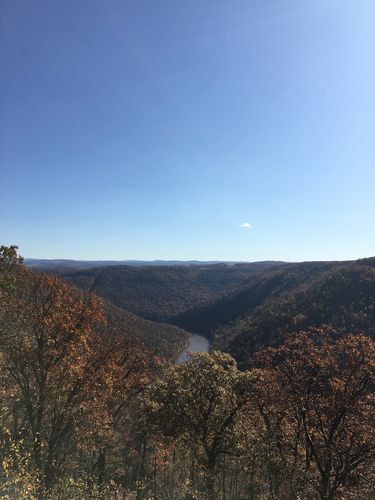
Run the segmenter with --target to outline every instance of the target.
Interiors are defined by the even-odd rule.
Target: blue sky
[[[307,260],[359,258],[375,254],[375,2],[371,0],[192,0],[185,2],[174,0],[63,0],[2,0],[0,34],[0,194],[2,202],[0,230],[1,244],[18,244],[23,256],[49,258],[108,259],[144,259]]]

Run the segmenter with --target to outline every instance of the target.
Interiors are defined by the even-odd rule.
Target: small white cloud
[[[239,226],[242,228],[249,229],[251,228],[251,225],[249,223],[245,222]]]

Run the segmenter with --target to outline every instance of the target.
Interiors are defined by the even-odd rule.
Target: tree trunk
[[[106,456],[106,451],[104,447],[100,452],[97,461],[98,482],[99,484],[103,484],[105,481]]]
[[[215,480],[214,473],[213,471],[209,471],[207,475],[206,485],[207,489],[207,499],[210,500],[215,500]]]
[[[215,493],[215,457],[208,457],[207,470],[206,486],[207,492],[207,499],[210,500],[216,500]]]

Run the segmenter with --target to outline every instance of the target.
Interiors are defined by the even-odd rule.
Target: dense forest
[[[262,347],[281,344],[286,335],[315,325],[328,324],[343,333],[360,332],[375,338],[375,272],[374,259],[363,259],[358,261],[338,262],[309,262],[292,264],[272,262],[234,265],[143,267],[117,266],[63,273],[63,277],[82,289],[93,291],[111,303],[140,315],[144,318],[171,323],[189,332],[197,333],[210,338],[215,348],[231,353],[242,368],[246,368],[250,357]]]
[[[267,269],[271,269],[282,264],[275,262],[262,262],[250,264],[231,264],[180,266],[109,266],[92,269],[67,272],[62,268],[55,269],[62,277],[77,286],[96,293],[108,301],[118,306],[150,320],[172,322],[174,317],[188,310],[193,309],[214,299],[223,293],[230,290],[245,279]]]
[[[120,332],[128,337],[143,343],[155,354],[164,358],[167,360],[172,361],[176,359],[180,353],[186,346],[190,335],[188,332],[174,325],[165,323],[150,321],[127,311],[112,304],[102,299],[106,311],[108,324],[111,329],[115,331]]]
[[[80,289],[58,276],[27,270],[15,247],[0,247],[0,396],[1,400],[0,455],[0,494],[1,498],[60,499],[201,499],[205,500],[320,499],[373,499],[375,494],[375,345],[373,338],[374,258],[353,263],[315,263],[288,265],[232,280],[229,292],[195,310],[195,316],[184,309],[190,298],[181,307],[180,324],[205,325],[205,331],[228,352],[194,353],[187,363],[175,364],[173,349],[158,345],[170,341],[176,351],[185,344],[187,333],[177,327],[148,321],[107,302],[85,286]],[[165,306],[163,314],[178,315],[173,301]],[[186,285],[186,291],[199,279],[196,274]]]
[[[268,303],[261,306],[246,314],[229,326],[219,329],[216,333],[216,345],[234,355],[238,361],[246,364],[246,360],[249,354],[256,352],[261,346],[278,344],[282,342],[286,334],[314,325],[329,324],[342,333],[355,332],[362,332],[375,339],[375,269],[365,265],[353,264],[335,268],[306,283]]]
[[[212,338],[214,342],[214,347],[231,353],[242,366],[246,367],[248,358],[262,347],[281,343],[287,334],[316,325],[329,324],[342,333],[362,332],[375,339],[375,259],[364,259],[354,262],[317,262],[285,265],[274,270],[258,274],[239,284],[235,290],[208,304],[182,314],[173,321],[189,331],[198,331]]]
[[[247,314],[262,304],[271,302],[283,294],[287,294],[299,286],[305,284],[322,273],[336,266],[334,262],[314,262],[310,263],[285,264],[271,270],[257,273],[250,277],[237,283],[229,292],[222,292],[218,298],[191,310],[186,311],[174,318],[175,323],[186,326],[189,330],[202,332],[206,335],[212,336],[216,328],[227,324]]]

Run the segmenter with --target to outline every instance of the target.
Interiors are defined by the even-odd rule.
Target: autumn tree
[[[240,372],[237,368],[235,360],[227,354],[214,351],[210,353],[193,353],[189,361],[183,364],[170,366],[162,378],[156,381],[147,391],[143,399],[144,409],[147,413],[150,424],[165,437],[178,441],[185,451],[189,450],[191,454],[205,470],[207,499],[217,498],[215,492],[215,473],[220,462],[226,457],[234,457],[239,450],[243,428],[242,413],[252,396],[252,388],[257,376],[256,372]]]
[[[104,483],[111,478],[117,480],[125,485],[127,465],[135,465],[124,462],[124,457],[133,452],[136,445],[133,434],[134,422],[137,418],[137,411],[136,398],[155,377],[155,373],[159,368],[161,361],[142,344],[134,340],[128,339],[125,332],[119,331],[114,332],[106,331],[106,335],[101,336],[96,347],[98,354],[102,360],[102,372],[105,382],[105,390],[104,399],[106,419],[110,421],[110,427],[105,433],[100,425],[94,437],[95,447],[95,460],[93,468],[97,475],[99,483]],[[91,444],[93,441],[93,427],[86,429],[91,435]]]
[[[14,403],[12,407],[12,432],[30,442],[32,463],[37,471],[41,474],[43,486],[48,490],[54,484],[57,472],[63,465],[78,422],[84,417],[87,401],[92,401],[100,391],[102,384],[99,378],[101,363],[95,351],[95,338],[98,334],[98,325],[104,324],[104,312],[100,300],[93,295],[85,295],[54,277],[16,269],[19,264],[12,251],[3,252],[2,267],[7,273],[2,272],[3,292],[3,306],[1,326],[2,374],[8,377],[14,392]],[[10,288],[8,272],[11,265],[15,267],[14,279]]]
[[[294,458],[301,460],[304,493],[318,496],[322,500],[332,500],[336,498],[349,498],[350,491],[362,498],[370,497],[374,492],[371,474],[375,461],[375,345],[374,341],[361,335],[349,335],[341,337],[328,326],[300,332],[289,337],[281,347],[269,348],[258,354],[258,361],[265,368],[266,378],[263,382],[263,397],[259,398],[261,412],[275,439],[282,446],[273,450],[290,465]],[[283,421],[283,426],[274,417],[275,401]],[[289,453],[284,445],[287,441],[290,445],[295,453]],[[264,397],[268,390],[268,398]]]
[[[132,401],[152,378],[159,361],[147,348],[134,339],[130,339],[125,327],[109,328],[106,322],[106,313],[103,302],[93,294],[84,293],[55,277],[30,271],[24,267],[15,247],[0,247],[0,366],[2,411],[0,441],[9,452],[4,451],[4,464],[15,463],[11,459],[14,449],[22,450],[23,470],[26,466],[25,456],[29,468],[37,479],[39,497],[53,494],[56,483],[65,477],[76,478],[84,471],[104,486],[114,478],[124,484],[124,450],[133,446],[130,430],[134,411]],[[107,464],[111,458],[111,469]]]

